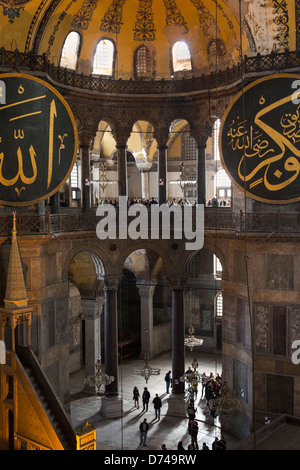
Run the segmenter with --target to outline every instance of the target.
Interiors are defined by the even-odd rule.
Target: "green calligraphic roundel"
[[[65,99],[49,84],[37,78],[22,74],[14,73],[0,74],[0,204],[15,206],[31,205],[52,195],[63,185],[69,176],[76,159],[78,142],[75,120]]]
[[[255,200],[276,204],[284,204],[300,200],[300,76],[289,74],[277,74],[260,79],[247,86],[236,97],[227,109],[221,125],[219,145],[222,163],[233,182]]]

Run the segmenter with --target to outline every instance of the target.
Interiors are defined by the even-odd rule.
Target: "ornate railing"
[[[251,74],[260,74],[264,72],[272,72],[300,68],[300,51],[287,51],[280,53],[271,52],[273,53],[263,56],[259,54],[252,57],[245,56],[243,62],[230,68],[207,74],[185,78],[165,80],[165,79],[154,80],[132,79],[126,80],[101,77],[93,75],[87,75],[56,66],[50,63],[45,54],[41,55],[31,53],[22,53],[17,50],[13,51],[7,51],[2,47],[0,50],[0,68],[19,71],[31,71],[45,73],[54,81],[63,85],[79,88],[83,90],[114,94],[146,94],[185,93],[215,88],[232,84],[241,79],[244,75]]]
[[[277,233],[281,234],[300,233],[300,213],[296,212],[262,212],[246,213],[242,211],[238,212],[233,212],[225,208],[205,208],[205,231],[224,231],[242,234],[246,232],[270,234]],[[83,213],[78,210],[70,210],[57,214],[51,214],[47,212],[44,214],[29,214],[21,213],[16,215],[16,224],[18,236],[37,235],[44,235],[84,231],[92,231],[96,233],[96,227],[100,219],[96,214],[95,209],[88,213]],[[10,236],[12,231],[12,214],[0,214],[0,236]],[[148,228],[151,228],[151,215],[149,210]],[[116,222],[118,228],[118,212],[116,209]],[[128,218],[128,222],[136,217]]]

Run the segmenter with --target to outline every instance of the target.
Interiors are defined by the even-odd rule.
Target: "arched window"
[[[221,292],[219,292],[216,297],[215,300],[215,315],[218,317],[222,317],[223,315],[223,297]]]
[[[114,46],[113,42],[107,39],[103,39],[98,42],[95,52],[94,56],[93,65],[93,69],[92,73],[94,74],[111,76],[113,71]]]
[[[135,52],[135,61],[134,66],[135,76],[138,77],[151,77],[153,74],[152,64],[150,51],[149,50],[145,45],[141,45]]]
[[[220,128],[221,124],[221,120],[219,119],[217,119],[214,124],[213,129],[213,149],[214,159],[216,160],[220,160],[219,143]]]
[[[64,42],[61,55],[60,64],[61,67],[65,67],[72,70],[76,70],[77,61],[79,52],[80,42],[80,35],[78,32],[72,31],[67,36]]]
[[[220,169],[216,174],[215,179],[215,193],[217,196],[217,198],[231,198],[231,181],[229,177],[224,169]],[[228,205],[228,200],[226,200],[226,205]]]
[[[173,45],[172,52],[173,68],[174,72],[191,70],[192,69],[190,52],[188,47],[186,43],[182,41],[178,41]]]

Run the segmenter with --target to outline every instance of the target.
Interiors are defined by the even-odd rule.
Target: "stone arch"
[[[105,254],[101,252],[98,248],[89,244],[84,244],[80,245],[80,243],[70,250],[67,254],[64,261],[62,275],[62,281],[68,281],[69,271],[69,267],[72,260],[75,256],[81,252],[87,252],[91,257],[95,266],[95,273],[99,279],[103,279],[106,272],[105,266],[106,262],[105,263],[106,258]]]

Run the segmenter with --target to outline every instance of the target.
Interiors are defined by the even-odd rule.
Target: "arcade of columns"
[[[197,204],[205,204],[206,185],[205,180],[205,151],[207,138],[210,136],[214,119],[221,117],[220,112],[211,117],[211,110],[216,106],[223,113],[226,99],[213,104],[201,98],[198,103],[193,97],[193,103],[187,96],[172,100],[163,98],[152,101],[148,99],[136,99],[135,106],[120,97],[118,102],[93,103],[93,106],[74,98],[71,94],[67,99],[78,123],[81,161],[82,212],[89,212],[91,205],[91,186],[84,183],[90,179],[90,144],[96,133],[100,119],[110,124],[116,144],[117,153],[118,191],[120,196],[127,196],[127,166],[126,145],[134,123],[139,120],[146,120],[154,126],[153,136],[156,140],[158,153],[157,171],[158,203],[163,205],[167,200],[167,186],[159,184],[160,180],[167,181],[167,146],[170,128],[173,122],[178,119],[185,119],[189,124],[191,133],[197,144]],[[102,401],[102,414],[110,417],[120,414],[120,406],[118,402],[118,336],[117,313],[117,293],[122,274],[123,261],[118,263],[112,256],[104,270],[104,349],[106,373],[115,377],[114,381],[106,387],[105,400]],[[169,241],[161,240],[161,258],[165,260],[165,274],[172,288],[172,368],[173,378],[182,376],[185,369],[184,348],[185,330],[184,307],[184,289],[187,277],[182,268],[192,253],[184,251],[182,240],[178,241],[177,267],[171,261]],[[153,333],[153,313],[152,308],[153,286],[144,282],[138,286],[141,302],[141,356],[147,352],[152,353]],[[86,374],[92,374],[95,361],[95,352],[98,346],[94,345],[92,357],[86,354]],[[173,379],[173,397],[184,393],[184,383]],[[184,399],[174,406],[170,403],[168,407],[172,406],[172,413],[184,413]],[[51,199],[52,210],[58,207],[57,193]],[[90,337],[94,337],[95,319],[90,322]],[[139,242],[135,242],[130,251],[138,250]],[[147,241],[146,248],[151,249],[151,241]],[[128,247],[133,245],[128,240]]]

